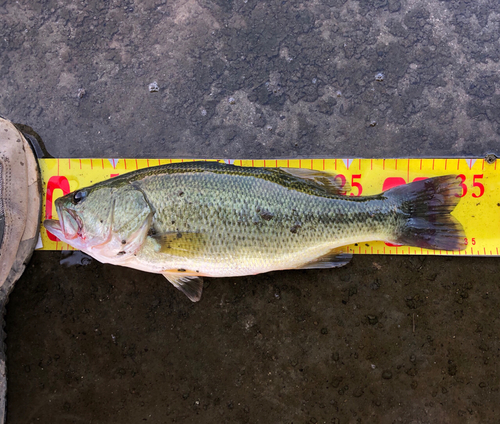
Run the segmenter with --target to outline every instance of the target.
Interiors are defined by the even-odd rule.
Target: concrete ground
[[[34,128],[54,157],[222,157],[231,158],[483,156],[488,153],[500,154],[500,3],[493,0],[372,0],[259,1],[255,0],[18,1],[0,0],[0,115]],[[8,423],[397,423],[497,423],[500,408],[499,261],[495,258],[463,258],[357,256],[343,269],[280,272],[243,278],[211,279],[200,303],[194,305],[160,276],[92,262],[65,268],[58,252],[35,252],[32,263],[13,291],[7,312],[8,378]],[[158,92],[150,92],[149,84],[157,82]]]

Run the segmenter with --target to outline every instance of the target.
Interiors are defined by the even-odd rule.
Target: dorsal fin
[[[350,185],[345,181],[345,177],[341,177],[336,175],[321,171],[302,168],[279,168],[280,170],[293,176],[313,183],[321,188],[330,194],[343,195],[350,191]]]

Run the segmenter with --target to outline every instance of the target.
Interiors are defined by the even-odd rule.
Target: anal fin
[[[302,265],[295,269],[323,269],[330,268],[341,267],[347,264],[351,260],[353,255],[342,248],[336,248],[324,255]]]
[[[200,300],[202,294],[203,286],[203,278],[199,276],[192,275],[188,272],[182,273],[163,272],[164,277],[175,287],[186,295],[192,302],[196,302]]]

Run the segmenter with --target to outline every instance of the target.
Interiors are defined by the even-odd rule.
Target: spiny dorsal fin
[[[337,248],[318,258],[303,265],[296,268],[297,269],[319,269],[340,267],[346,265],[352,258],[352,253],[347,252],[345,248],[341,247],[342,248]]]
[[[303,179],[313,183],[331,194],[342,195],[350,191],[350,185],[345,180],[345,178],[341,178],[336,175],[321,171],[301,168],[279,168],[280,170],[297,178]]]
[[[176,288],[184,293],[192,302],[196,302],[200,300],[202,294],[203,286],[203,277],[185,275],[174,273],[163,272],[165,273],[162,273],[167,280],[173,284]]]

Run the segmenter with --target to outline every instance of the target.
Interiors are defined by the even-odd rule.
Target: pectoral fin
[[[159,252],[166,253],[174,255],[180,252],[195,252],[200,250],[205,245],[206,235],[202,233],[188,232],[170,232],[161,234],[157,234],[150,236],[153,239],[159,244]]]
[[[351,260],[353,255],[342,248],[334,249],[325,255],[298,267],[295,269],[321,269],[330,268],[341,267],[347,264]]]
[[[164,272],[162,273],[167,280],[173,284],[176,288],[184,293],[191,301],[196,302],[200,300],[202,294],[203,286],[203,278],[198,276],[192,275],[188,275],[191,273],[187,271],[182,273]]]

